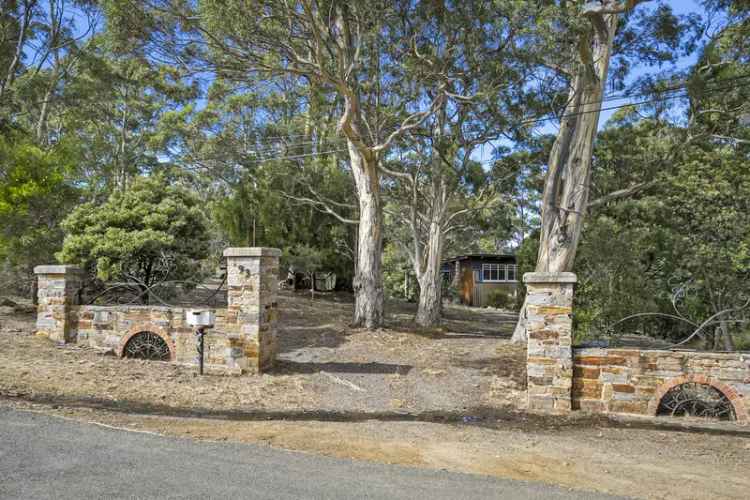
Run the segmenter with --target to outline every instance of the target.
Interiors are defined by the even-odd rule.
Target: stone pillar
[[[528,341],[527,362],[528,410],[562,414],[571,412],[571,400],[573,369],[572,350],[572,307],[574,286],[576,279],[575,273],[526,273],[523,278],[527,288],[527,325]]]
[[[223,254],[227,261],[228,317],[236,317],[237,329],[228,333],[228,344],[225,357],[227,366],[238,368],[251,373],[258,373],[271,367],[277,353],[277,292],[279,276],[279,258],[282,252],[276,248],[240,247],[225,249]]]
[[[75,330],[72,326],[70,306],[78,305],[78,293],[81,287],[82,279],[82,273],[79,267],[68,265],[43,265],[35,267],[34,271],[38,278],[37,293],[38,300],[36,330],[37,335],[46,336],[57,343],[72,343],[76,341]]]

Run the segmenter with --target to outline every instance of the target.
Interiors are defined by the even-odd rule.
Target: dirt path
[[[603,418],[536,417],[523,413],[525,352],[507,341],[514,317],[494,311],[447,307],[448,320],[442,329],[424,333],[408,328],[412,305],[391,303],[388,328],[374,333],[347,328],[351,305],[335,296],[315,301],[286,294],[281,297],[281,351],[279,365],[272,373],[257,377],[195,376],[193,367],[119,359],[75,346],[59,347],[32,335],[34,315],[0,311],[0,403],[104,424],[200,439],[245,441],[336,456],[548,482],[571,487],[646,498],[746,498],[749,490],[750,436],[737,427],[720,427],[716,433],[687,432],[678,425],[667,428],[639,422],[619,423]]]
[[[462,307],[450,307],[445,328],[428,333],[407,329],[408,320],[413,313],[410,303],[392,308],[389,329],[372,332],[348,329],[352,304],[323,298],[313,301],[307,298],[285,294],[280,297],[281,319],[279,334],[280,351],[277,365],[270,373],[259,376],[226,377],[218,376],[195,377],[195,368],[168,363],[116,358],[73,345],[59,347],[33,335],[34,314],[0,314],[0,392],[46,398],[182,410],[208,408],[234,412],[262,411],[280,413],[290,411],[324,411],[350,413],[423,412],[447,412],[473,415],[478,412],[523,404],[525,373],[524,350],[505,341],[514,319],[512,315],[485,311],[473,312]]]

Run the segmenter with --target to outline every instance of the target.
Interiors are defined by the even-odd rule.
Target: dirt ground
[[[329,295],[313,300],[286,292],[280,298],[281,315],[279,364],[271,373],[260,376],[195,376],[195,368],[167,363],[124,360],[74,346],[56,347],[47,340],[32,335],[34,314],[0,306],[0,403],[128,429],[211,440],[236,440],[336,456],[548,482],[569,487],[644,498],[746,498],[750,489],[750,429],[724,425],[703,426],[701,433],[679,421],[617,420],[586,417],[541,417],[524,413],[525,352],[507,341],[515,320],[512,314],[447,305],[444,327],[427,333],[409,327],[413,304],[390,303],[387,328],[372,333],[347,327],[352,307],[348,296]]]

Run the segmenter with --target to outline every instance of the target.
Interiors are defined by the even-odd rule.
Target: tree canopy
[[[750,145],[750,7],[738,0],[705,0],[688,12],[671,1],[360,1],[150,0],[146,1],[0,0],[0,282],[29,282],[34,265],[57,259],[85,263],[103,279],[134,277],[144,282],[189,276],[204,256],[217,260],[224,245],[281,247],[288,263],[336,274],[355,297],[353,324],[374,329],[385,322],[385,297],[403,295],[405,281],[416,284],[417,324],[430,328],[441,321],[442,263],[450,254],[516,252],[520,271],[575,271],[579,276],[575,322],[581,338],[605,334],[620,319],[639,312],[684,316],[681,326],[664,321],[623,323],[621,327],[677,339],[694,323],[720,313],[703,338],[717,348],[742,344],[747,313],[733,311],[747,294],[748,252],[747,192]]]

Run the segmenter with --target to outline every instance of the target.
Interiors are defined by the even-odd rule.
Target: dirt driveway
[[[750,433],[741,428],[715,425],[711,432],[694,433],[678,423],[656,426],[646,421],[619,422],[602,418],[537,417],[524,413],[525,352],[507,341],[515,317],[500,312],[447,306],[447,321],[442,329],[424,333],[408,328],[412,304],[390,304],[387,328],[374,332],[348,329],[351,307],[348,297],[330,296],[314,300],[286,293],[281,296],[280,361],[273,373],[254,377],[195,376],[193,368],[174,364],[123,360],[74,346],[57,347],[32,335],[34,315],[0,309],[0,397],[3,403],[126,428],[204,439],[264,442],[274,446],[339,456],[550,482],[576,488],[647,498],[746,498],[750,487]]]

